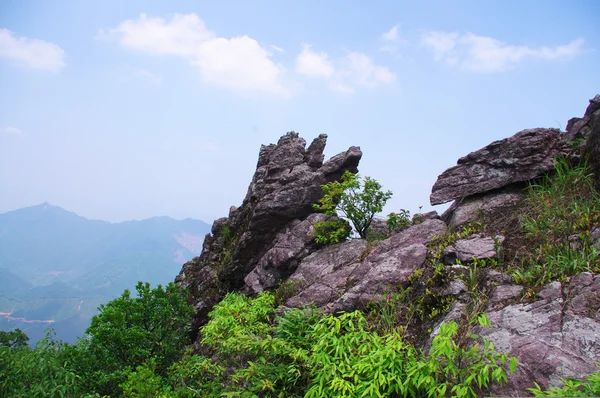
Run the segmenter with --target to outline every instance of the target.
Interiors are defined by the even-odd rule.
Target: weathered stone
[[[305,221],[295,220],[289,223],[276,237],[272,247],[259,261],[257,265],[244,279],[246,285],[251,293],[257,293],[266,289],[276,287],[278,283],[291,275],[295,270],[301,260],[316,249],[318,245],[314,242],[314,224],[318,222],[337,220],[337,217],[330,217],[320,213],[311,214]]]
[[[288,279],[301,282],[302,288],[300,292],[286,302],[286,306],[298,306],[312,302],[329,313],[341,310],[349,311],[364,307],[367,303],[380,297],[388,287],[402,285],[413,272],[424,263],[427,253],[426,245],[434,236],[443,234],[447,228],[443,221],[434,219],[415,225],[380,242],[370,251],[365,240],[356,240],[328,247],[305,258],[298,266],[295,273]]]
[[[486,192],[501,188],[510,184],[529,180],[539,176],[553,169],[555,158],[564,151],[564,145],[561,139],[561,132],[556,129],[538,129],[522,130],[510,138],[494,142],[485,147],[458,160],[457,165],[447,170],[439,176],[432,190],[430,201],[432,205],[440,204],[456,199],[464,198],[476,194]]]
[[[519,204],[523,197],[521,189],[517,188],[504,192],[492,192],[476,195],[455,201],[444,213],[441,218],[447,223],[449,228],[453,230],[457,230],[468,223],[480,220],[488,224],[497,221],[498,218],[505,217]]]
[[[589,104],[586,110],[583,118],[574,117],[569,120],[567,124],[566,131],[567,129],[566,138],[568,140],[572,140],[585,137],[589,133],[590,129],[589,123],[592,119],[593,115],[600,109],[600,95],[596,95],[594,98],[589,100]]]
[[[497,310],[488,311],[488,316],[493,328],[477,328],[476,331],[490,340],[499,352],[507,352],[518,358],[519,365],[515,374],[510,376],[507,384],[501,387],[495,386],[491,392],[500,395],[520,395],[536,381],[543,389],[560,384],[560,378],[567,377],[579,378],[596,370],[594,362],[600,360],[600,321],[596,316],[599,307],[598,294],[600,290],[600,275],[583,274],[572,279],[569,286],[564,286],[558,282],[554,282],[544,288],[540,294],[543,300],[528,304],[513,304]]]
[[[445,248],[442,254],[443,263],[449,265],[454,264],[457,260],[463,263],[474,262],[473,258],[482,259],[498,258],[497,245],[502,243],[504,240],[504,236],[498,236],[494,238],[480,234],[476,234],[464,239],[458,240],[452,245]]]
[[[374,218],[371,223],[367,231],[367,236],[375,238],[387,238],[391,234],[388,226],[385,219],[379,218]]]
[[[518,299],[521,295],[523,287],[519,285],[499,285],[492,289],[487,303],[488,309],[496,309],[507,306],[505,305],[512,300]]]
[[[598,109],[591,115],[590,120],[586,127],[587,131],[587,135],[582,151],[583,160],[587,161],[588,165],[595,175],[598,187],[600,187],[600,109]],[[596,96],[596,105],[600,107],[600,96]]]
[[[208,312],[228,291],[237,290],[244,286],[244,279],[259,263],[276,242],[283,244],[284,238],[276,239],[278,233],[294,220],[304,221],[314,211],[312,205],[322,197],[321,185],[340,178],[345,171],[357,172],[357,166],[362,155],[359,148],[353,147],[322,164],[326,135],[321,135],[306,149],[306,142],[296,132],[290,132],[280,138],[277,145],[261,146],[256,170],[243,203],[239,208],[231,208],[229,217],[219,219],[213,224],[212,235],[205,239],[202,254],[197,258],[185,264],[176,280],[182,287],[190,289],[195,299],[196,314],[193,321],[192,338],[196,336],[198,325],[204,324]],[[276,249],[264,261],[263,276],[267,285],[272,286],[279,275],[272,270],[280,270],[282,278],[293,270],[294,262],[292,258],[285,260],[285,252]],[[316,247],[299,242],[298,254],[301,258]],[[283,262],[277,267],[267,259],[276,257]],[[257,286],[261,284],[259,276],[250,285]]]
[[[462,279],[452,279],[448,284],[444,286],[440,293],[441,296],[446,296],[450,295],[454,296],[458,296],[464,292],[466,292],[468,289],[465,283]]]

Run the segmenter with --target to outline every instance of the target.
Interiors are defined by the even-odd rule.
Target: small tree
[[[347,171],[342,176],[341,181],[335,181],[321,186],[324,196],[319,202],[313,205],[314,210],[322,211],[328,215],[337,215],[339,210],[340,214],[351,221],[356,231],[362,238],[366,238],[368,229],[375,215],[383,210],[384,204],[393,196],[391,191],[382,192],[380,183],[369,177],[365,177],[363,182],[358,174],[354,174]]]

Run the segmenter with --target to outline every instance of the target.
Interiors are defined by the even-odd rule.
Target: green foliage
[[[44,338],[40,340],[34,349],[24,346],[12,348],[6,345],[0,346],[0,396],[5,398],[30,397],[81,397],[85,395],[80,389],[80,378],[76,373],[71,362],[65,360],[65,345],[59,340],[53,340],[53,331],[49,330]]]
[[[527,248],[531,248],[524,256],[516,277],[531,285],[539,286],[555,280],[563,280],[567,277],[584,271],[600,272],[600,253],[594,245],[590,233],[593,227],[600,225],[600,195],[594,186],[594,179],[585,166],[571,167],[562,159],[556,162],[556,173],[552,176],[546,176],[537,184],[530,186],[525,205],[520,217]]]
[[[598,371],[586,376],[585,380],[579,380],[571,378],[567,379],[560,379],[564,385],[563,387],[553,387],[543,391],[536,382],[534,388],[527,389],[536,396],[546,396],[569,397],[596,397],[600,396],[600,371]],[[600,367],[600,361],[598,364]]]
[[[324,196],[319,202],[313,205],[314,209],[324,212],[329,215],[337,215],[338,210],[342,216],[350,220],[361,238],[366,238],[368,229],[375,214],[381,212],[386,202],[392,195],[391,191],[383,192],[379,183],[375,180],[367,177],[361,182],[360,176],[346,171],[342,176],[341,181],[335,181],[321,186]]]
[[[352,231],[346,220],[341,220],[317,222],[313,224],[314,232],[314,238],[316,243],[321,244],[329,245],[341,242],[347,240],[350,236]]]
[[[73,356],[79,356],[79,362],[91,389],[102,394],[118,396],[120,392],[118,385],[125,381],[128,372],[152,360],[158,375],[165,375],[169,366],[180,358],[190,341],[188,336],[189,324],[193,309],[186,301],[186,294],[171,282],[165,289],[160,285],[153,289],[146,283],[139,282],[136,288],[138,297],[132,297],[128,289],[120,297],[100,307],[100,313],[92,318],[91,324],[87,331],[89,336],[74,349]]]
[[[491,343],[475,335],[471,336],[473,341],[483,340],[483,348],[476,343],[468,348],[459,347],[454,340],[457,334],[457,324],[452,322],[441,326],[439,335],[435,337],[429,353],[423,353],[406,343],[398,332],[381,335],[369,332],[366,320],[359,311],[344,314],[339,317],[329,316],[322,318],[314,329],[316,343],[309,358],[313,377],[312,384],[305,397],[344,397],[435,396],[476,397],[478,392],[488,387],[491,382],[506,382],[507,354],[498,354]],[[513,357],[510,361],[511,372],[515,369],[516,361]]]
[[[386,222],[391,233],[397,229],[403,230],[410,226],[410,211],[403,209],[398,213],[393,212],[388,214],[388,218]]]
[[[24,332],[17,328],[17,329],[10,331],[0,331],[0,347],[17,348],[22,348],[26,347],[29,340],[29,338]]]

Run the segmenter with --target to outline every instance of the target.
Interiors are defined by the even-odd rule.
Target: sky
[[[165,215],[180,219],[190,217],[210,222],[227,214],[230,206],[241,204],[255,169],[260,145],[274,143],[288,131],[297,131],[309,143],[322,132],[328,134],[326,158],[358,145],[364,154],[359,167],[360,175],[372,177],[395,194],[383,212],[405,209],[414,212],[446,208],[429,206],[429,193],[438,175],[468,153],[527,128],[544,127],[565,128],[568,118],[583,115],[589,99],[600,92],[600,1],[575,1],[348,1],[238,1],[2,0],[0,4],[0,213],[48,201],[88,218],[117,222]]]

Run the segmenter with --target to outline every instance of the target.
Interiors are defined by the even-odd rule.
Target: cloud
[[[318,52],[312,51],[310,46],[306,44],[302,44],[302,51],[296,59],[296,72],[302,75],[310,77],[322,77],[327,78],[332,76],[334,72],[334,67],[328,56],[325,52]]]
[[[23,36],[17,37],[14,33],[7,29],[2,28],[0,31],[0,57],[9,59],[20,65],[23,65],[35,69],[41,69],[56,72],[63,68],[65,65],[64,59],[65,53],[58,45],[41,40],[28,38]]]
[[[544,47],[532,48],[528,46],[519,46],[507,44],[491,37],[481,36],[470,33],[460,35],[455,32],[426,32],[421,35],[421,43],[433,51],[434,59],[440,62],[444,62],[449,65],[455,65],[466,70],[482,72],[496,72],[510,69],[527,59],[558,60],[564,60],[572,58],[583,53],[584,39],[577,39],[565,45],[550,47]]]
[[[399,25],[394,25],[390,30],[386,32],[381,35],[381,40],[388,41],[396,41],[400,38],[399,37],[398,33]]]
[[[161,77],[150,72],[144,69],[139,69],[138,72],[139,76],[140,76],[146,79],[155,84],[160,84],[162,81],[162,77]]]
[[[14,135],[19,135],[23,134],[22,130],[19,129],[14,127],[9,126],[1,130],[2,134],[3,133]]]
[[[327,53],[313,51],[309,45],[302,45],[302,51],[296,59],[296,72],[308,78],[319,79],[327,81],[329,88],[335,91],[348,94],[353,93],[358,86],[373,88],[380,85],[391,84],[396,80],[396,75],[386,67],[375,65],[373,59],[364,53],[356,52],[350,52],[343,58],[333,62]]]
[[[270,48],[278,52],[283,53],[284,51],[284,49],[275,45],[270,45]]]
[[[245,93],[252,92],[262,92],[284,97],[289,96],[290,92],[283,84],[284,68],[270,59],[272,54],[255,40],[247,36],[229,38],[219,37],[207,29],[203,22],[197,15],[193,14],[175,14],[170,21],[141,14],[138,19],[124,21],[115,28],[105,31],[100,31],[97,37],[103,39],[115,39],[123,46],[130,49],[154,55],[170,55],[182,57],[187,60],[198,69],[202,78],[206,83]]]

